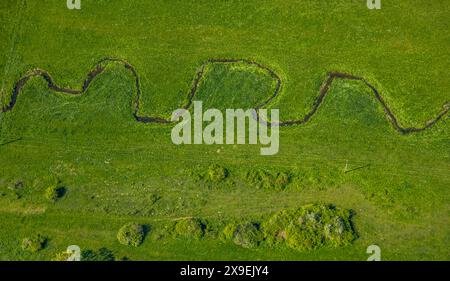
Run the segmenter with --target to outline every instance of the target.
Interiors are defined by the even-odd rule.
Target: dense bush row
[[[191,168],[188,169],[190,177],[197,181],[202,181],[208,183],[219,183],[223,186],[228,186],[232,185],[236,182],[241,182],[250,186],[258,188],[283,190],[291,182],[291,176],[285,172],[277,172],[258,169],[253,169],[246,172],[238,172],[236,176],[229,181],[224,181],[230,177],[230,173],[228,169],[217,164],[212,164],[205,170],[198,168],[198,172]]]
[[[56,202],[56,201],[64,196],[66,192],[66,188],[61,185],[61,181],[51,176],[46,176],[48,177],[37,178],[32,181],[26,183],[23,179],[3,181],[5,180],[0,180],[0,197],[7,196],[14,200],[22,199],[24,195],[29,195],[31,190],[43,190],[43,194],[46,199],[52,202]]]
[[[295,209],[288,209],[280,211],[258,221],[235,221],[228,224],[222,221],[212,221],[189,217],[160,223],[156,228],[152,227],[151,239],[158,240],[165,238],[195,239],[210,238],[215,239],[220,238],[245,248],[253,248],[263,245],[268,246],[285,245],[291,248],[302,251],[316,249],[322,247],[337,247],[350,244],[357,236],[352,226],[351,219],[351,211],[343,209],[339,209],[331,205],[308,205]],[[117,234],[117,238],[120,244],[137,247],[142,244],[150,228],[149,226],[131,222],[126,224],[120,228]],[[106,248],[102,248],[96,251],[85,250],[81,254],[81,259],[88,261],[111,261],[116,260],[114,253]],[[47,238],[39,234],[22,240],[22,249],[35,253],[45,247]],[[61,252],[52,260],[67,260],[69,253]]]
[[[205,221],[193,217],[189,217],[166,222],[160,225],[161,230],[151,237],[158,240],[165,237],[170,237],[186,239],[200,239],[206,236],[210,238],[220,237],[245,248],[254,248],[263,244],[269,246],[284,244],[291,248],[298,250],[309,250],[324,247],[336,247],[348,245],[357,237],[351,223],[351,211],[343,209],[339,209],[331,205],[309,205],[294,209],[288,209],[277,212],[266,218],[258,221],[236,222],[226,224],[222,221],[217,222]],[[142,244],[150,226],[137,223],[127,223],[118,230],[117,237],[120,244],[137,247]],[[44,236],[39,234],[22,239],[22,248],[33,253],[44,248],[47,240]],[[96,251],[82,251],[82,260],[115,260],[114,254],[105,247]],[[58,260],[67,260],[67,253],[61,253],[53,259]]]
[[[252,248],[258,246],[262,241],[267,245],[274,245],[283,243],[292,248],[299,250],[309,250],[319,248],[324,246],[337,247],[349,244],[356,238],[356,234],[351,224],[351,215],[350,211],[336,208],[330,205],[310,205],[296,209],[289,209],[278,212],[260,223],[228,224],[223,230],[223,238],[227,240],[231,240],[236,244],[248,248]]]
[[[307,250],[325,246],[330,246],[334,247],[347,245],[355,239],[356,235],[351,224],[351,215],[350,211],[336,208],[329,205],[310,205],[297,209],[292,209],[280,211],[262,223],[262,227],[266,241],[270,244],[274,244],[284,242],[290,247],[300,250]]]

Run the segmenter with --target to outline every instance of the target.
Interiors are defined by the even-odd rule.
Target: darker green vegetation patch
[[[250,170],[246,175],[246,179],[249,184],[259,189],[261,188],[268,189],[275,189],[282,190],[287,186],[290,181],[290,177],[287,173],[283,172],[278,172],[276,173],[263,170]]]
[[[336,208],[330,205],[310,205],[295,209],[289,209],[280,211],[265,219],[260,223],[251,222],[238,224],[231,223],[225,226],[222,237],[226,240],[231,240],[236,244],[246,248],[253,248],[263,244],[270,246],[285,244],[289,247],[300,251],[317,249],[323,247],[338,247],[348,245],[357,238],[351,222],[351,212],[348,210]]]
[[[204,234],[205,230],[205,225],[199,219],[195,218],[188,218],[177,221],[174,227],[174,231],[173,233],[175,237],[193,238],[198,239],[202,238]]]
[[[88,249],[81,252],[80,260],[83,261],[114,261],[118,260],[115,255],[114,252],[107,248],[104,247],[97,250],[92,250]],[[52,261],[70,261],[70,259],[73,254],[68,251],[64,251],[56,254],[52,259]],[[126,258],[121,258],[123,259],[118,259],[121,260],[126,260]]]
[[[45,248],[48,238],[40,234],[37,234],[30,237],[24,238],[22,241],[21,245],[22,249],[31,252],[31,253],[35,253]]]
[[[233,233],[232,238],[232,239],[234,243],[241,246],[245,248],[253,248],[258,246],[259,244],[263,239],[263,235],[261,231],[260,230],[258,225],[254,223],[245,223],[237,226]]]
[[[213,164],[205,168],[200,168],[200,167],[188,169],[189,175],[194,181],[204,183],[210,187],[213,186],[230,187],[235,186],[238,184],[248,186],[252,188],[263,189],[283,190],[291,183],[294,178],[296,179],[299,177],[294,177],[293,173],[282,171],[275,171],[263,169],[253,169],[246,171],[234,171],[232,174],[228,168],[217,164]]]
[[[125,225],[118,231],[117,236],[117,238],[120,243],[124,245],[128,245],[136,247],[140,246],[144,240],[146,233],[146,227],[143,225],[135,223],[129,223]]]
[[[221,165],[215,163],[210,165],[206,167],[196,167],[187,169],[190,177],[197,183],[203,183],[209,186],[209,187],[214,186],[227,186],[233,183],[227,180],[230,176],[230,170],[225,167]]]
[[[207,175],[207,179],[213,182],[219,182],[224,180],[228,175],[228,170],[221,166],[217,164],[213,164],[208,168]]]
[[[278,212],[262,223],[262,228],[266,241],[270,244],[286,243],[289,247],[300,250],[309,250],[325,246],[337,247],[350,244],[357,237],[351,223],[351,213],[349,210],[339,209],[329,205],[311,205],[296,209],[289,209]]]
[[[62,262],[69,261],[69,259],[71,256],[73,254],[66,251],[62,251],[64,252],[59,252],[53,257],[52,257],[51,261],[56,262]]]
[[[81,256],[81,260],[84,261],[115,261],[116,259],[114,253],[110,250],[106,248],[101,248],[97,250],[86,250],[82,251]]]
[[[15,200],[21,199],[24,193],[25,189],[25,185],[23,181],[22,180],[18,180],[13,182],[5,183],[5,181],[1,181],[0,184],[0,197],[6,197]]]
[[[50,185],[45,191],[45,196],[49,201],[56,202],[56,201],[64,196],[66,192],[66,188],[58,185]]]

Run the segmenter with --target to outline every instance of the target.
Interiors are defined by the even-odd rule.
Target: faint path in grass
[[[93,80],[99,75],[104,72],[108,65],[113,64],[123,65],[133,76],[135,81],[136,93],[134,99],[133,110],[132,114],[136,121],[144,123],[153,123],[168,124],[173,122],[165,118],[156,116],[139,116],[141,89],[139,76],[135,68],[125,60],[118,58],[113,58],[107,57],[98,62],[88,74],[80,89],[65,88],[57,85],[51,76],[47,71],[38,68],[30,71],[15,83],[9,104],[2,108],[2,112],[6,112],[12,110],[21,91],[30,79],[36,77],[42,77],[47,83],[48,88],[56,92],[64,93],[72,95],[80,95],[86,92]],[[339,72],[329,72],[326,79],[321,86],[319,93],[314,102],[311,109],[302,119],[274,122],[267,122],[259,118],[259,113],[255,117],[263,123],[270,123],[271,125],[286,126],[301,125],[306,123],[314,116],[327,95],[330,91],[331,86],[336,79],[361,81],[372,91],[377,101],[381,104],[388,120],[399,133],[404,134],[419,132],[431,127],[444,117],[450,111],[450,101],[445,103],[441,112],[435,117],[426,121],[422,127],[402,127],[399,123],[397,118],[390,109],[377,89],[364,78],[350,74]],[[186,110],[190,108],[194,98],[198,90],[199,83],[204,76],[205,69],[208,64],[215,63],[243,63],[249,65],[255,66],[267,72],[273,78],[277,81],[273,94],[264,101],[255,107],[257,111],[271,102],[279,93],[281,88],[282,80],[273,70],[266,66],[250,60],[240,59],[207,59],[201,66],[194,79],[193,84],[188,95],[186,104],[182,108]]]

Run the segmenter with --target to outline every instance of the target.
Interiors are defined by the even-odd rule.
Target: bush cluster
[[[30,237],[24,238],[21,245],[23,250],[25,250],[34,253],[44,248],[45,248],[46,242],[47,242],[47,238],[46,237],[41,235],[42,234],[38,234]]]
[[[228,175],[228,170],[220,165],[214,164],[210,166],[209,167],[207,173],[207,179],[212,182],[220,182],[224,180]]]
[[[237,226],[233,234],[233,239],[232,239],[234,243],[241,246],[245,248],[253,248],[258,246],[259,244],[263,239],[263,235],[261,231],[260,232],[259,227],[257,224],[251,223],[245,223]]]
[[[351,212],[348,210],[338,209],[330,205],[309,205],[296,209],[289,209],[280,211],[265,219],[260,223],[249,222],[240,224],[234,223],[227,224],[223,229],[222,234],[222,238],[226,240],[232,241],[236,244],[246,248],[253,248],[258,246],[262,243],[271,246],[283,243],[292,248],[299,250],[310,250],[326,246],[333,247],[337,247],[350,244],[357,236],[351,224]]]
[[[310,205],[297,209],[284,210],[275,214],[262,224],[262,228],[266,241],[270,244],[274,244],[284,242],[290,247],[300,250],[308,250],[318,248],[324,246],[330,246],[334,247],[347,245],[357,238],[350,221],[351,215],[350,211],[339,209],[329,205]]]
[[[117,238],[120,243],[124,245],[128,245],[132,246],[137,247],[141,245],[145,237],[145,227],[142,225],[135,223],[127,223],[129,224],[125,224],[122,228],[121,227],[117,234]]]
[[[45,197],[49,200],[53,202],[57,201],[60,198],[65,195],[65,188],[57,185],[58,184],[53,184],[46,188],[45,193]]]
[[[84,261],[115,261],[116,259],[114,253],[110,250],[106,248],[101,248],[96,251],[92,250],[83,250],[81,254],[81,260]]]
[[[61,262],[68,261],[68,260],[71,255],[72,254],[66,251],[62,251],[64,252],[60,252],[55,255],[51,260],[52,261]]]
[[[221,238],[225,240],[232,240],[234,236],[235,230],[236,232],[237,225],[234,223],[230,223],[226,225],[222,232]]]
[[[183,219],[178,221],[175,225],[174,230],[174,235],[177,237],[189,237],[198,239],[203,237],[204,233],[205,226],[204,225],[199,219],[193,218],[186,218],[188,219]]]
[[[96,251],[92,250],[83,250],[81,253],[81,261],[115,261],[116,259],[114,253],[110,250],[106,248],[101,248]],[[73,254],[67,251],[63,251],[56,254],[51,260],[54,261],[67,261],[71,256]]]
[[[272,189],[276,189],[281,190],[285,188],[290,181],[290,178],[288,174],[283,172],[273,173],[267,171],[261,170],[252,170],[247,173],[246,178],[249,184],[259,189],[261,188]]]

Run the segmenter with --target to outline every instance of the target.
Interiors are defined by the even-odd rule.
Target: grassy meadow
[[[137,123],[132,114],[133,100],[136,94],[135,80],[123,66],[111,65],[94,80],[85,93],[75,96],[52,92],[42,78],[32,78],[22,90],[13,109],[0,114],[0,260],[49,260],[72,244],[91,251],[107,247],[119,258],[135,260],[367,260],[366,248],[373,244],[380,246],[383,260],[450,260],[450,122],[448,113],[434,126],[422,132],[406,135],[399,134],[388,121],[382,107],[368,87],[358,81],[336,80],[318,111],[307,124],[280,128],[280,152],[272,156],[260,156],[260,145],[173,145],[170,136],[173,125]],[[140,116],[170,116],[172,111],[184,104],[197,72],[204,62],[213,58],[246,59],[260,63],[274,71],[283,80],[279,95],[266,107],[279,109],[281,120],[301,119],[310,109],[329,71],[339,71],[361,76],[377,88],[402,125],[419,127],[442,111],[442,105],[450,100],[450,47],[450,10],[446,1],[434,0],[383,1],[382,10],[368,10],[363,0],[320,1],[250,0],[244,1],[82,0],[82,10],[68,10],[63,0],[5,0],[0,3],[0,54],[1,104],[8,104],[16,82],[32,68],[46,69],[59,86],[79,89],[94,65],[104,57],[117,57],[127,60],[136,70],[141,82]],[[300,251],[282,244],[274,246],[264,243],[254,248],[245,248],[221,237],[223,228],[231,221],[263,221],[273,213],[309,204],[330,204],[352,212],[352,222],[357,238],[349,245]],[[207,66],[194,99],[204,101],[204,107],[229,108],[252,108],[273,94],[275,80],[259,68],[238,64],[226,65],[218,63]],[[129,221],[149,226],[144,242],[138,247],[124,246],[116,240],[117,231]],[[201,219],[206,227],[201,238],[172,236],[172,226],[179,221],[191,217]],[[280,188],[270,184],[260,187],[247,176],[254,171],[288,175],[290,181]],[[22,239],[40,233],[48,238],[44,249],[33,253],[21,249]],[[204,176],[213,163],[227,169],[227,176],[217,183]],[[64,187],[65,194],[54,202],[45,197],[46,189],[54,183]]]

